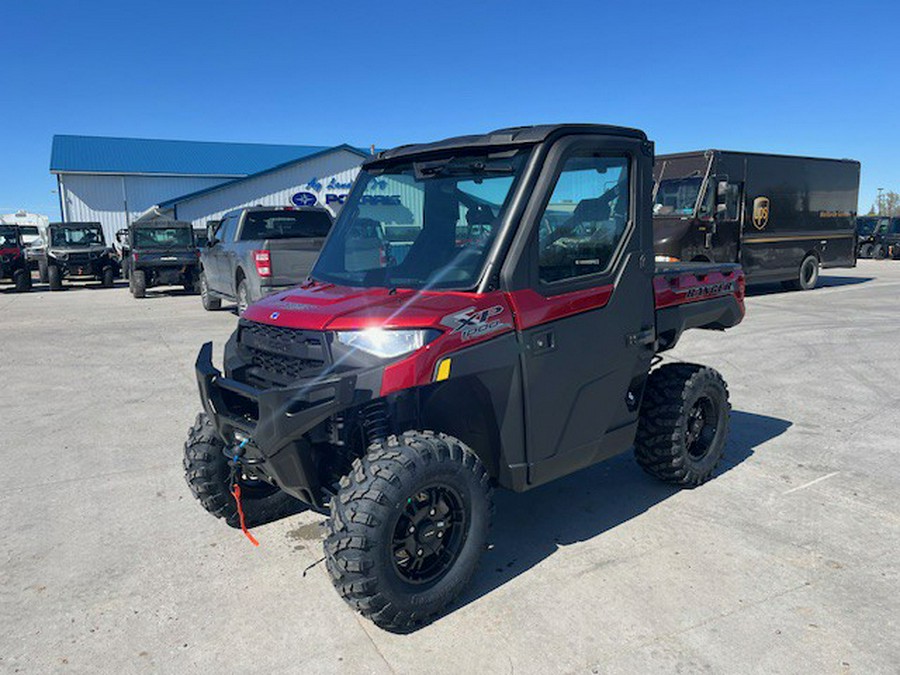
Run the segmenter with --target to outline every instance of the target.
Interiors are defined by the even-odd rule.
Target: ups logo
[[[765,228],[769,220],[770,204],[770,200],[766,197],[761,196],[754,199],[753,206],[753,223],[756,228],[760,230]]]

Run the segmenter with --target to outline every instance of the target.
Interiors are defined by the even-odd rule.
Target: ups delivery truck
[[[782,282],[787,287],[810,289],[816,285],[820,268],[853,267],[856,263],[855,221],[857,208],[860,164],[854,161],[710,150],[658,156],[654,166],[654,251],[658,262],[692,261],[741,263],[750,283]]]

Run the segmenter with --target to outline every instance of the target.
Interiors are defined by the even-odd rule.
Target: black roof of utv
[[[406,156],[439,153],[450,150],[480,147],[503,147],[532,145],[546,141],[552,137],[573,134],[591,134],[621,136],[647,140],[645,133],[637,129],[608,125],[577,123],[525,126],[500,129],[485,134],[454,137],[431,143],[405,145],[379,152],[377,156],[365,163],[364,166],[373,165],[385,160],[392,160]]]

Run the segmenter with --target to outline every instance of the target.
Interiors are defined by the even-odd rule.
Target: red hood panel
[[[243,317],[256,322],[306,330],[357,330],[374,327],[397,328],[429,328],[452,329],[457,326],[448,317],[468,309],[479,310],[493,303],[507,310],[502,292],[484,294],[442,291],[438,292],[418,291],[401,289],[393,292],[383,288],[357,288],[318,283],[312,283],[273,295],[253,304],[244,312]]]

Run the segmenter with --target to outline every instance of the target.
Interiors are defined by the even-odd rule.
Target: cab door
[[[652,285],[653,256],[650,203],[652,151],[646,141],[575,135],[558,141],[551,149],[522,219],[529,237],[518,266],[527,266],[526,286],[510,293],[520,347],[524,390],[526,450],[530,484],[539,484],[629,449],[634,438],[642,388],[655,348],[655,318]]]

